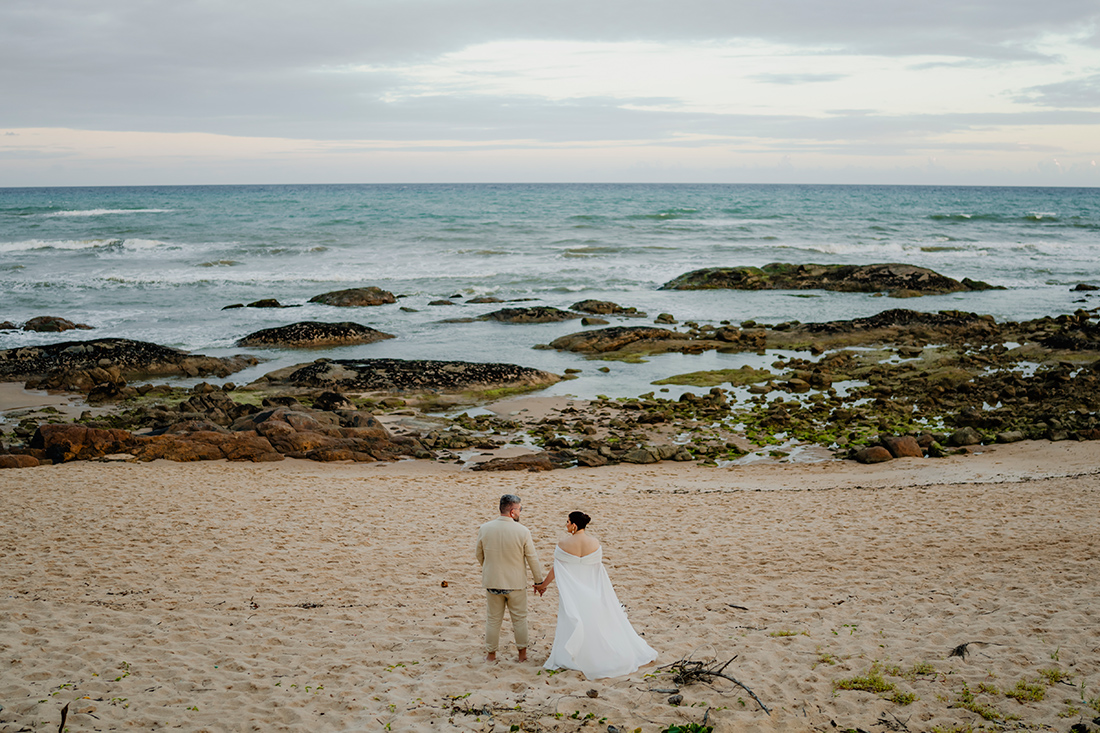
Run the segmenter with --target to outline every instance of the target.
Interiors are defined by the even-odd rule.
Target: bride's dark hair
[[[578,529],[583,530],[591,520],[590,516],[580,511],[572,511],[568,516],[569,521],[573,524],[576,525]]]

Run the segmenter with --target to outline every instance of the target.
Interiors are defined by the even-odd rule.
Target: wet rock
[[[891,460],[893,457],[889,450],[881,446],[869,446],[856,451],[853,457],[858,462],[864,464],[871,464],[883,462]]]
[[[582,314],[547,306],[533,306],[531,307],[507,308],[499,310],[480,316],[476,320],[486,321],[491,320],[505,323],[522,324],[557,322],[581,318]]]
[[[621,462],[637,464],[648,464],[655,463],[661,460],[661,456],[659,452],[656,448],[649,446],[644,446],[626,451],[620,458]]]
[[[534,472],[549,471],[555,467],[549,455],[545,453],[536,453],[510,457],[495,458],[475,465],[471,470],[478,471],[513,471],[522,470]]]
[[[676,319],[672,314],[666,313],[660,313],[656,318],[654,322],[660,324],[668,325],[677,323]]]
[[[197,415],[217,425],[227,426],[232,424],[244,416],[260,412],[260,408],[253,405],[237,403],[224,392],[203,392],[192,395],[178,405],[177,409],[179,413]]]
[[[470,304],[494,304],[503,302],[501,299],[490,296],[478,296],[480,297],[472,298],[466,302]]]
[[[236,341],[236,346],[247,347],[265,346],[297,348],[316,348],[367,343],[394,338],[394,335],[352,322],[327,323],[308,321],[282,326],[259,330]]]
[[[282,384],[338,391],[365,391],[369,390],[418,391],[432,390],[455,391],[511,386],[545,386],[559,381],[559,377],[550,373],[517,365],[447,361],[380,359],[363,359],[359,360],[322,360],[308,364],[292,366],[266,375],[258,381],[268,384]]]
[[[924,453],[916,438],[911,436],[881,436],[880,441],[894,458],[911,457],[923,457]]]
[[[354,403],[344,395],[333,391],[324,391],[315,397],[313,401],[314,408],[326,411],[333,411],[344,410],[353,411],[356,409]]]
[[[115,402],[127,399],[138,394],[137,390],[127,386],[124,381],[110,381],[97,384],[87,391],[85,399],[89,405],[101,405],[110,402]]]
[[[749,267],[707,268],[686,273],[663,285],[662,290],[730,289],[747,290],[786,289],[794,290],[819,289],[848,292],[886,292],[908,290],[924,294],[993,289],[989,284],[967,280],[960,282],[927,269],[910,265],[893,263],[865,265],[835,265],[772,263],[761,268]]]
[[[23,326],[23,331],[36,332],[61,332],[71,330],[93,330],[92,326],[76,323],[63,318],[50,316],[40,316],[28,320]]]
[[[645,313],[639,311],[633,307],[623,307],[611,301],[604,301],[591,299],[587,299],[573,304],[569,307],[574,311],[596,315],[608,315],[634,317],[645,317]]]
[[[18,330],[18,326],[10,321],[0,322],[0,330]]]
[[[12,454],[0,455],[0,469],[13,468],[29,468],[41,465],[38,459],[30,455]]]
[[[608,325],[610,323],[606,319],[594,317],[585,317],[581,319],[581,324],[585,326]]]
[[[1076,292],[1095,291],[1100,290],[1100,286],[1093,285],[1085,283],[1079,283],[1071,290]]]
[[[928,456],[932,458],[940,458],[945,457],[950,454],[949,450],[943,446],[940,442],[936,441],[929,446],[927,450]]]
[[[446,299],[437,299],[429,302],[428,305],[431,306],[448,306],[455,305],[453,301]]]
[[[269,298],[267,299],[261,299],[247,304],[246,307],[255,308],[283,308],[289,306],[283,306],[277,299]]]
[[[88,460],[114,453],[130,453],[137,442],[129,431],[117,429],[101,429],[72,424],[45,424],[39,426],[29,444],[29,448],[42,451],[46,457],[55,462],[63,462],[75,460]]]
[[[1012,443],[1024,440],[1026,437],[1023,431],[1019,430],[1010,430],[996,433],[995,438],[998,443]]]
[[[605,353],[630,349],[639,350],[653,349],[660,350],[672,342],[676,342],[673,349],[692,339],[689,335],[669,330],[650,327],[611,327],[594,331],[579,332],[561,337],[551,342],[550,346],[555,349],[583,353]]]
[[[712,335],[716,340],[728,343],[737,343],[741,341],[742,337],[742,333],[740,328],[733,326],[722,326],[714,331]]]
[[[150,461],[160,459],[182,462],[224,459],[234,461],[269,462],[283,460],[283,456],[277,452],[269,441],[253,432],[233,433],[226,431],[209,431],[196,430],[184,433],[170,433],[158,436],[146,437],[130,452],[141,461]]]
[[[222,377],[258,363],[256,357],[244,356],[220,358],[197,355],[151,343],[115,338],[107,338],[80,342],[68,342],[0,351],[0,381],[35,380],[41,382],[42,388],[60,388],[65,376],[96,369],[117,369],[120,376],[126,379],[144,376],[181,376],[192,377],[210,375]],[[89,389],[99,383],[91,377]]]
[[[579,466],[594,467],[598,467],[608,465],[609,461],[607,457],[601,455],[598,451],[590,449],[582,449],[574,452],[574,456],[576,461]]]
[[[982,437],[978,431],[971,427],[967,426],[952,432],[948,438],[948,444],[957,447],[976,445],[981,443]]]
[[[330,292],[315,296],[308,301],[312,303],[317,303],[339,307],[357,307],[376,306],[395,303],[396,299],[393,293],[374,286],[363,288],[353,288]]]

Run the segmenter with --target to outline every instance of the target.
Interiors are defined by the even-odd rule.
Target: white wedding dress
[[[583,557],[574,556],[557,547],[554,556],[554,571],[559,593],[557,624],[552,650],[543,667],[550,669],[565,668],[579,670],[589,679],[626,675],[655,660],[658,655],[633,629],[618,599],[602,562],[602,547]]]

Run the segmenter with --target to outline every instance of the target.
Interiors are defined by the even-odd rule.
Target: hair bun
[[[584,529],[592,519],[586,513],[579,511],[572,511],[568,517],[569,521],[578,527],[578,529]]]

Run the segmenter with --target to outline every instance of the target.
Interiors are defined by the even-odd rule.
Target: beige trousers
[[[501,626],[506,607],[508,609],[518,649],[525,649],[528,645],[527,603],[527,589],[518,589],[506,594],[487,593],[486,652],[496,652],[498,648]]]

